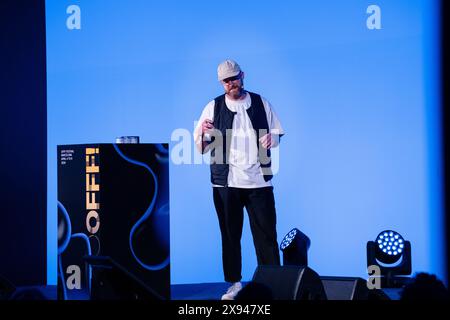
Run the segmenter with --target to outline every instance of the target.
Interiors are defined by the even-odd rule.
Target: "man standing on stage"
[[[226,92],[208,103],[202,113],[194,133],[194,138],[198,149],[202,154],[211,151],[211,180],[213,188],[213,199],[220,226],[222,243],[222,257],[224,277],[231,285],[227,292],[222,296],[222,300],[233,300],[241,288],[241,240],[243,224],[243,207],[247,209],[258,265],[279,265],[280,261],[276,229],[276,214],[273,190],[270,149],[278,145],[279,139],[284,133],[280,123],[269,102],[257,94],[244,90],[244,73],[235,61],[227,60],[218,65],[218,79]]]

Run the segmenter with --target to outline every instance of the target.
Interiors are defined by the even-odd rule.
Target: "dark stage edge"
[[[221,296],[226,292],[230,284],[222,282],[220,283],[212,283],[190,284],[183,284],[171,285],[171,299],[174,300],[221,300]],[[245,285],[245,282],[242,283]]]
[[[219,283],[209,283],[187,284],[177,284],[171,285],[171,300],[220,300],[222,295],[225,293],[229,285],[228,283],[221,282]],[[14,294],[17,300],[56,300],[57,294],[57,290],[56,286],[49,285],[51,286],[27,287],[23,287],[17,288]],[[383,292],[392,300],[400,300],[400,289],[383,289]],[[89,297],[84,295],[78,295],[75,300],[89,300]]]

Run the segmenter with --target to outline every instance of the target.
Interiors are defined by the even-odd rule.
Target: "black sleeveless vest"
[[[211,176],[211,182],[216,185],[226,186],[228,181],[229,166],[228,161],[229,152],[231,140],[231,131],[234,118],[236,112],[233,112],[228,109],[225,102],[225,94],[213,99],[215,100],[214,113],[214,118],[213,120],[215,129],[220,131],[222,138],[222,144],[216,142],[211,151],[211,162],[210,166]],[[265,149],[261,146],[259,141],[260,135],[260,130],[264,130],[261,136],[270,132],[267,118],[263,103],[260,95],[249,92],[251,99],[251,106],[246,110],[256,134],[258,150],[258,159],[263,169],[263,176],[265,181],[272,179],[270,151]],[[223,157],[220,157],[220,153],[223,153]],[[214,136],[211,143],[215,141]],[[216,160],[216,155],[219,155]]]

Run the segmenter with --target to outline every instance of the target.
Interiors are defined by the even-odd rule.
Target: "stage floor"
[[[225,293],[228,288],[229,284],[221,282],[223,283],[212,283],[190,284],[185,284],[171,285],[171,300],[220,300],[222,295]],[[381,290],[392,300],[400,300],[401,289],[397,288],[386,288]],[[245,285],[245,282],[242,283]]]
[[[225,293],[229,285],[228,283],[203,283],[201,284],[185,284],[171,285],[171,300],[220,300],[222,295]],[[54,284],[48,286],[18,287],[14,293],[14,299],[25,300],[57,300],[57,288]],[[81,292],[75,296],[75,300],[90,300],[87,295]]]
[[[177,284],[171,285],[171,300],[220,300],[222,295],[225,293],[229,285],[228,283],[221,282],[217,283],[182,284]],[[14,294],[15,299],[20,300],[57,300],[57,290],[56,286],[48,285],[50,286],[26,287],[17,288]],[[383,289],[383,292],[392,300],[400,300],[400,289]],[[88,296],[81,294],[75,298],[77,300],[89,300]]]
[[[222,295],[225,293],[230,285],[229,283],[225,283],[212,283],[190,284],[185,284],[171,285],[171,299],[174,300],[220,300]]]

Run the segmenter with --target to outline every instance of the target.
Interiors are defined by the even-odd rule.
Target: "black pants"
[[[280,265],[280,260],[276,230],[276,217],[275,204],[273,192],[273,187],[267,187],[251,189],[224,187],[213,187],[213,194],[214,202],[219,221],[222,241],[222,257],[225,281],[230,282],[237,282],[241,280],[242,259],[241,254],[241,240],[243,225],[243,207],[248,211],[250,226],[256,251],[258,265]]]

